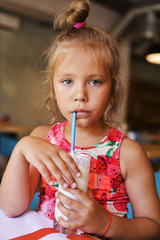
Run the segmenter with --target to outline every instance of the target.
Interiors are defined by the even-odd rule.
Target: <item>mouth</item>
[[[89,113],[89,111],[88,111],[81,109],[83,110],[78,110],[74,111],[77,113],[77,118],[84,118],[88,117]]]

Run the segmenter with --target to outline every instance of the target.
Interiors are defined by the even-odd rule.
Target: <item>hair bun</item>
[[[59,14],[55,17],[54,22],[54,29],[57,30],[71,29],[77,23],[79,23],[85,21],[89,13],[89,0],[75,0],[73,1],[72,1],[68,9],[64,10]]]

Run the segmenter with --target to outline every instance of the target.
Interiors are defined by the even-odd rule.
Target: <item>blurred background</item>
[[[16,142],[23,136],[27,134],[36,126],[48,123],[48,118],[43,106],[43,72],[45,68],[42,59],[42,54],[47,48],[52,40],[54,33],[52,27],[54,15],[60,9],[66,6],[71,1],[57,0],[1,0],[0,3],[0,157],[0,168],[5,168],[4,159],[8,158]],[[102,28],[114,36],[120,44],[122,70],[122,74],[124,81],[124,86],[129,93],[125,95],[123,104],[120,111],[122,116],[121,123],[122,130],[126,132],[130,138],[137,140],[143,145],[152,163],[155,170],[159,169],[160,149],[160,59],[158,64],[153,63],[146,61],[146,56],[150,53],[160,53],[160,0],[91,0],[91,11],[88,20],[88,24],[94,25]]]

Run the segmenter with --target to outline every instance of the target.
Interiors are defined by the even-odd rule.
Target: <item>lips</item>
[[[84,110],[76,110],[77,114],[77,118],[84,118],[88,117],[89,113],[88,111]]]

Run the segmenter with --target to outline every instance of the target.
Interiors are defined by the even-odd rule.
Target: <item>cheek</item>
[[[105,91],[103,92],[102,92],[96,97],[95,95],[95,99],[93,99],[94,103],[98,108],[98,105],[100,109],[102,107],[103,108],[107,106],[109,102],[110,98],[110,95]]]
[[[60,109],[60,110],[64,108],[65,106],[65,101],[63,101],[63,98],[60,98],[56,97],[57,104]]]
[[[96,110],[97,111],[97,115],[103,115],[106,110],[108,106],[110,97],[105,95],[102,96],[102,94],[100,97],[96,99],[96,101],[92,104]]]
[[[54,88],[55,95],[54,93],[55,97],[55,100],[57,100],[57,102],[60,102],[63,97],[63,94],[60,88],[55,85]]]
[[[55,99],[56,97],[56,101],[60,111],[61,111],[62,115],[66,115],[66,114],[68,111],[68,102],[66,98],[66,95],[62,93],[63,94],[56,94]]]

